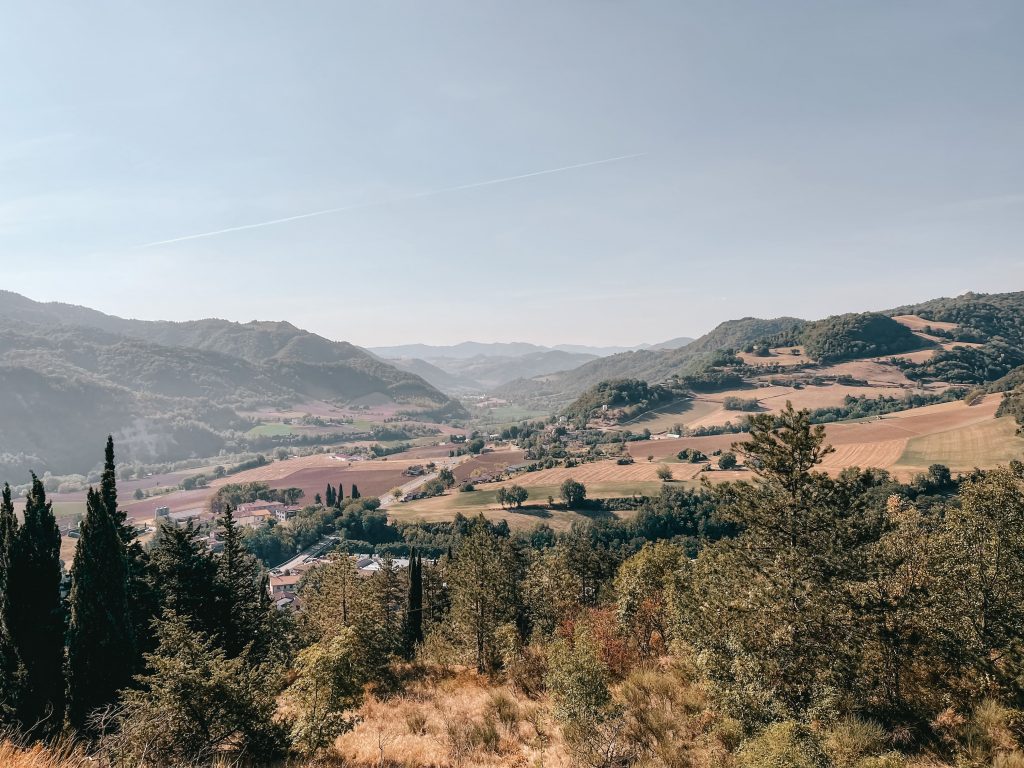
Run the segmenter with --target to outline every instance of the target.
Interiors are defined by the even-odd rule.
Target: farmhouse
[[[235,511],[236,518],[240,524],[245,525],[250,523],[242,523],[242,519],[252,516],[260,519],[259,525],[271,517],[281,522],[285,522],[299,512],[300,506],[290,506],[278,501],[257,501],[253,502],[240,504]]]

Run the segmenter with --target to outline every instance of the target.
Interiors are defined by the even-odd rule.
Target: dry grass
[[[1007,464],[1011,459],[1024,459],[1024,439],[1016,434],[1017,425],[1010,417],[985,421],[909,440],[898,460],[898,467],[921,471],[934,462],[945,464],[955,471],[969,471],[975,467],[989,468],[999,464]]]
[[[505,685],[494,685],[470,672],[461,672],[453,676],[414,683],[401,696],[383,701],[372,697],[360,710],[361,721],[354,730],[336,740],[335,750],[345,764],[358,768],[461,768],[471,766],[483,768],[541,765],[551,768],[568,768],[569,763],[562,746],[560,735],[543,702],[528,700]]]

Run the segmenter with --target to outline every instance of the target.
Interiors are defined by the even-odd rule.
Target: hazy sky
[[[1024,2],[1009,2],[620,1],[394,2],[64,2],[0,0],[0,286],[40,299],[79,303],[120,315],[153,319],[286,319],[326,335],[363,344],[505,340],[625,344],[698,334],[725,319],[746,315],[814,317],[964,292],[1024,290]],[[335,208],[350,210],[154,246],[145,244]],[[479,186],[483,182],[624,156],[638,157]]]

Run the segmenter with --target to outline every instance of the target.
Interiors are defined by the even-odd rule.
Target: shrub
[[[771,725],[756,737],[746,742],[741,748],[736,757],[736,768],[821,768],[823,761],[818,747],[807,729],[792,721],[785,721]]]

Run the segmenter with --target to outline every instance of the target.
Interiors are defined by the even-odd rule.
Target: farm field
[[[187,491],[182,490],[142,500],[123,502],[129,516],[137,520],[151,520],[157,507],[166,506],[173,511],[181,511],[206,506],[219,488],[230,483],[265,482],[272,488],[300,487],[306,493],[302,501],[311,503],[316,493],[322,493],[329,481],[332,485],[344,484],[346,496],[351,492],[351,485],[355,482],[363,496],[383,494],[408,479],[401,474],[411,464],[424,463],[421,458],[404,455],[369,461],[345,461],[337,459],[334,454],[325,453],[272,462],[264,466],[212,481],[208,487]]]
[[[661,408],[649,411],[634,419],[624,422],[620,426],[636,432],[648,429],[653,433],[670,431],[678,424],[689,426],[711,415],[721,412],[721,403],[702,399],[681,399]]]
[[[764,357],[751,353],[741,352],[737,354],[747,366],[761,366],[776,365],[789,367],[814,362],[805,355],[802,347],[778,347],[769,350],[770,356]],[[794,355],[792,349],[798,350],[798,354]]]
[[[946,464],[954,471],[968,472],[975,467],[989,467],[999,464],[1006,464],[1012,459],[1024,460],[1024,439],[1016,434],[1017,425],[1009,416],[910,439],[897,462],[897,467],[922,471],[934,463]]]
[[[546,500],[549,495],[558,500],[559,489],[557,485],[540,485],[529,487],[530,497],[521,509],[502,509],[496,500],[497,488],[511,483],[481,485],[476,491],[464,493],[454,491],[442,496],[393,505],[387,509],[389,517],[400,522],[422,521],[431,522],[450,520],[458,513],[471,517],[482,513],[489,519],[496,521],[504,519],[513,528],[530,528],[541,521],[558,530],[567,530],[575,522],[591,519],[598,513],[579,512],[549,507]],[[659,493],[661,482],[635,486],[621,485],[588,486],[588,498],[605,498]],[[615,517],[624,518],[633,514],[633,510],[624,510],[613,513]]]
[[[969,469],[975,466],[992,467],[1024,453],[1024,440],[1014,437],[1012,420],[994,419],[1001,395],[990,395],[977,405],[969,406],[961,401],[942,403],[855,422],[846,422],[826,425],[826,439],[836,450],[824,459],[822,469],[836,473],[847,466],[878,467],[892,471],[897,477],[906,478],[936,462],[948,464],[951,468]],[[695,448],[708,454],[717,449],[726,450],[734,443],[745,439],[742,434],[630,442],[626,449],[639,461],[652,454],[656,461],[669,461],[683,448]],[[909,445],[912,453],[906,454]]]

